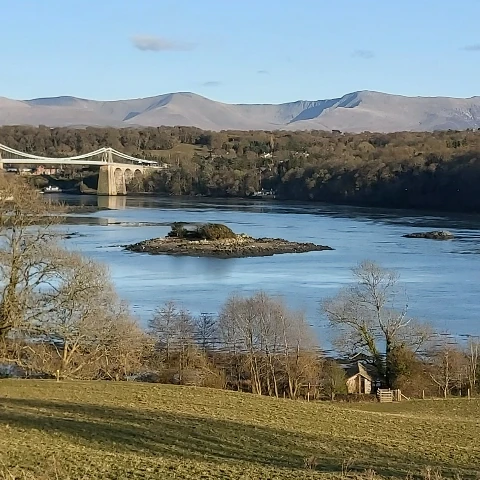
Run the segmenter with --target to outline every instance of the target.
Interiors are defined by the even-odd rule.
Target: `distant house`
[[[58,168],[50,167],[46,167],[42,165],[40,165],[36,168],[35,173],[37,175],[55,175],[57,172],[58,174]]]
[[[368,394],[372,393],[372,387],[373,381],[372,376],[368,373],[366,367],[359,362],[357,362],[346,369],[346,380],[347,390],[348,394]]]
[[[307,152],[303,152],[295,151],[297,152],[293,152],[293,156],[297,158],[301,157],[306,158],[307,158],[311,155]]]

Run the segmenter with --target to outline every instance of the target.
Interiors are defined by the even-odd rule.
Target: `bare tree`
[[[45,345],[49,345],[57,364],[57,369],[63,377],[94,377],[99,375],[99,361],[111,357],[114,350],[117,356],[117,365],[120,357],[127,358],[123,336],[132,335],[132,350],[134,350],[134,335],[138,335],[138,331],[126,308],[118,298],[115,292],[106,268],[77,254],[58,250],[56,266],[57,277],[56,282],[41,290],[38,305],[39,313],[30,323],[29,327],[31,334],[37,342],[41,340]],[[129,370],[125,362],[122,367]]]
[[[201,350],[205,353],[209,350],[213,349],[215,345],[217,333],[217,324],[215,316],[211,314],[205,313],[201,313],[200,316],[195,319],[195,338]]]
[[[433,381],[441,390],[445,399],[448,395],[454,387],[461,388],[462,386],[462,378],[465,372],[466,362],[464,354],[455,346],[448,343],[438,346],[432,357],[432,363],[430,376]]]
[[[279,373],[278,356],[282,341],[280,326],[281,319],[285,316],[285,311],[282,301],[274,299],[261,292],[253,298],[252,306],[257,315],[259,337],[261,353],[263,353],[261,361],[262,371],[262,381],[265,385],[266,390],[269,395],[279,396],[278,379]]]
[[[280,388],[285,384],[291,398],[295,398],[303,381],[314,363],[312,353],[312,335],[302,313],[289,311],[281,300],[277,300],[261,292],[246,298],[232,296],[226,301],[219,315],[219,330],[226,349],[235,354],[239,353],[244,355],[249,373],[252,392],[258,394],[266,393],[270,395],[279,396]]]
[[[20,177],[0,175],[0,332],[5,354],[13,355],[13,360],[29,369],[52,373],[58,370],[64,376],[86,376],[93,378],[99,375],[99,358],[112,359],[112,352],[116,353],[116,364],[122,363],[123,373],[130,369],[132,351],[127,352],[124,340],[130,335],[138,338],[138,328],[131,319],[127,310],[118,299],[106,270],[92,261],[65,250],[60,244],[61,231],[57,228],[62,210],[61,206],[46,202]],[[136,343],[132,339],[130,346]],[[119,334],[122,330],[123,339]]]
[[[370,261],[364,261],[352,270],[356,280],[355,284],[343,290],[336,296],[323,302],[323,310],[326,314],[331,325],[337,333],[337,346],[346,353],[362,353],[369,357],[387,385],[391,387],[392,379],[389,357],[395,346],[402,344],[408,345],[413,351],[418,351],[431,336],[431,331],[426,325],[422,325],[407,316],[407,303],[396,301],[399,293],[398,274],[390,270],[385,269]]]
[[[232,319],[234,309],[229,304],[232,296],[224,305],[217,319],[218,341],[218,353],[219,359],[222,363],[227,377],[238,390],[242,390],[243,383],[244,363],[243,359],[244,355],[243,342],[240,334],[240,330]]]
[[[473,394],[476,390],[478,379],[478,374],[480,359],[480,342],[477,337],[476,339],[470,339],[466,350],[467,372],[467,376],[470,390]]]
[[[260,351],[260,334],[257,316],[252,299],[247,299],[234,295],[227,299],[221,310],[219,317],[219,327],[222,333],[222,337],[227,347],[235,346],[235,350],[239,350],[246,355],[252,389],[252,393],[262,394]]]
[[[178,356],[178,367],[179,383],[183,383],[185,370],[189,367],[190,359],[195,355],[196,351],[194,343],[194,323],[192,315],[187,310],[181,309],[179,312],[177,319],[177,334],[175,346]]]
[[[167,363],[170,359],[170,356],[172,345],[176,336],[178,308],[174,301],[168,301],[161,307],[156,309],[154,316],[148,321],[149,332],[156,342],[159,349],[165,352]]]
[[[149,332],[156,344],[157,350],[165,354],[165,361],[169,366],[173,361],[177,367],[178,382],[183,384],[184,373],[195,356],[196,352],[194,337],[195,327],[192,315],[186,310],[177,306],[175,302],[169,301],[162,307],[157,310],[154,316],[149,323]]]
[[[4,341],[10,330],[21,327],[22,323],[28,322],[39,313],[36,300],[39,291],[45,286],[55,282],[58,275],[58,265],[56,255],[57,249],[55,240],[58,235],[52,227],[58,223],[58,217],[52,213],[53,207],[42,200],[38,194],[20,178],[0,175],[0,336]]]
[[[141,336],[139,329],[117,297],[105,269],[78,255],[66,252],[58,243],[61,233],[56,227],[59,223],[60,206],[46,202],[19,177],[0,176],[0,333],[5,347],[7,338],[10,346],[3,349],[6,354],[14,353],[16,361],[27,368],[52,373],[58,370],[65,376],[88,376],[92,378],[102,374],[99,370],[112,371],[113,365],[124,374],[134,368],[132,358],[136,356],[134,345],[138,347]],[[101,357],[106,361],[102,368],[98,362]],[[12,337],[22,342],[11,343]]]
[[[145,332],[141,329],[136,320],[131,317],[127,308],[120,304],[118,315],[110,324],[105,337],[102,341],[98,364],[99,366],[98,377],[116,380],[121,380],[128,379],[129,376],[141,373],[143,369],[143,361],[150,349],[151,345]]]
[[[282,343],[280,361],[287,385],[289,397],[293,399],[297,398],[301,387],[305,382],[315,383],[318,376],[319,362],[318,356],[315,352],[317,345],[311,328],[306,321],[305,316],[303,312],[287,310],[282,303],[279,315]]]

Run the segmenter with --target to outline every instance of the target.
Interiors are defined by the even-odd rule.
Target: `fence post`
[[[471,395],[470,388],[468,388],[467,391],[467,397],[469,401],[471,399]]]
[[[425,397],[425,390],[422,390],[422,398],[424,401]]]

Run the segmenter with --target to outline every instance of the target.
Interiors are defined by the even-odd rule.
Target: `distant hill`
[[[148,98],[112,101],[97,101],[72,97],[45,98],[21,101],[0,97],[0,125],[97,126],[127,127],[132,126],[193,126],[208,130],[236,129],[241,130],[259,129],[266,130],[335,130],[354,132],[371,131],[382,132],[405,131],[461,130],[480,127],[480,96],[466,99],[443,97],[408,97],[368,91],[349,93],[341,98],[310,101],[299,101],[281,104],[228,104],[214,101],[193,93],[171,93]]]

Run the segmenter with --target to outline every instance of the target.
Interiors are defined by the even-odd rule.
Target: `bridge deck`
[[[59,158],[57,159],[45,158],[33,159],[29,158],[17,159],[11,159],[2,157],[1,162],[5,164],[23,164],[27,165],[31,164],[52,165],[73,165],[86,166],[90,165],[97,166],[116,166],[124,168],[130,167],[138,169],[151,168],[161,168],[159,167],[125,162],[125,163],[90,160],[72,160]]]

